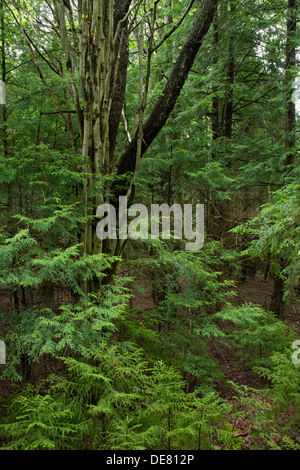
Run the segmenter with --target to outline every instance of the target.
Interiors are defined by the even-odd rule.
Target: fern
[[[71,449],[75,440],[78,438],[78,429],[74,422],[74,414],[65,405],[61,400],[48,394],[42,396],[34,390],[31,385],[30,385],[13,400],[9,410],[11,414],[10,419],[11,422],[0,425],[0,434],[7,443],[3,446],[1,450],[45,450],[62,449],[62,443],[65,449]]]
[[[127,285],[127,279],[119,278],[104,290],[100,301],[92,296],[88,298],[84,298],[78,303],[61,305],[57,313],[50,308],[40,309],[36,307],[23,309],[21,319],[19,312],[15,311],[11,313],[9,324],[9,331],[4,339],[9,345],[7,357],[7,364],[2,373],[2,378],[9,378],[13,380],[22,380],[19,369],[21,359],[25,354],[29,363],[35,363],[44,355],[48,354],[52,356],[89,357],[91,348],[101,340],[108,339],[116,330],[115,321],[123,315],[127,307],[129,295]]]
[[[197,393],[185,394],[185,383],[179,371],[158,360],[152,367],[143,359],[143,351],[125,343],[112,346],[103,342],[91,349],[89,358],[84,361],[73,358],[61,358],[67,368],[67,377],[53,377],[51,386],[46,394],[29,387],[12,401],[11,410],[13,410],[6,424],[2,426],[2,434],[7,441],[5,448],[31,449],[70,448],[116,449],[201,449],[218,447],[216,428],[222,428],[232,408],[214,392],[201,397]]]
[[[292,362],[292,352],[291,348],[285,348],[285,350],[281,352],[275,352],[271,355],[269,367],[256,367],[255,370],[258,374],[270,380],[272,385],[271,389],[267,392],[272,398],[275,404],[274,411],[286,410],[292,405],[294,412],[291,423],[297,423],[300,417],[300,365]]]
[[[271,312],[266,311],[260,306],[250,303],[246,303],[241,306],[230,306],[215,315],[215,317],[224,321],[228,321],[234,326],[227,328],[227,335],[233,345],[240,349],[242,356],[247,357],[253,363],[261,362],[262,363],[268,363],[270,354],[276,351],[282,350],[293,341],[295,332],[284,322],[277,317]]]

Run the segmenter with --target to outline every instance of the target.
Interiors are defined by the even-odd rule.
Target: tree
[[[91,1],[81,1],[77,4],[55,0],[52,4],[41,2],[36,5],[37,11],[50,18],[45,28],[59,35],[62,47],[59,59],[44,51],[42,46],[33,35],[35,28],[42,25],[25,24],[26,11],[20,2],[14,1],[12,6],[7,4],[20,27],[41,80],[46,87],[47,83],[40,61],[46,62],[53,72],[64,80],[68,113],[62,109],[54,92],[48,88],[57,105],[58,111],[68,127],[72,147],[75,148],[74,130],[70,113],[75,111],[80,137],[80,146],[83,157],[83,176],[82,199],[85,210],[86,222],[82,228],[83,253],[92,254],[103,252],[113,252],[114,248],[97,238],[95,213],[98,205],[130,192],[133,187],[133,175],[138,171],[140,159],[162,128],[172,111],[199,49],[212,21],[218,0],[205,0],[199,8],[196,18],[164,87],[157,101],[146,120],[144,121],[151,69],[151,59],[161,45],[181,23],[194,2],[189,5],[182,18],[158,42],[156,32],[160,12],[158,0],[151,5],[141,1],[133,3],[129,0]],[[139,100],[136,123],[131,141],[121,155],[116,155],[116,147],[125,94],[129,52],[129,43],[137,30],[137,43],[140,71]],[[112,173],[123,180],[125,175],[130,175],[124,184],[120,186],[118,181],[110,183]],[[86,291],[97,290],[99,286],[96,279],[84,287]],[[122,254],[122,246],[117,245],[117,255]],[[144,45],[144,34],[149,38]],[[146,66],[144,72],[144,53],[146,58]]]
[[[288,0],[286,30],[286,47],[285,70],[286,101],[285,122],[285,148],[284,171],[286,175],[289,175],[293,166],[295,154],[295,145],[296,141],[295,136],[295,122],[296,118],[295,105],[293,98],[293,83],[295,79],[296,51],[297,16],[297,0]],[[270,308],[281,318],[285,318],[285,284],[283,272],[289,267],[282,257],[279,261],[281,268],[274,278],[274,285]]]
[[[285,372],[296,375],[288,346],[298,344],[288,321],[280,319],[265,307],[252,304],[251,281],[244,288],[235,284],[249,259],[262,276],[265,262],[270,261],[270,271],[284,286],[284,303],[292,300],[299,274],[299,192],[297,160],[297,135],[292,98],[295,22],[291,22],[286,32],[286,5],[284,0],[263,1],[189,0],[14,0],[0,1],[0,69],[7,84],[8,98],[0,131],[0,340],[6,343],[6,365],[1,366],[1,380],[21,382],[7,417],[0,405],[0,435],[4,448],[37,449],[55,448],[84,449],[163,449],[243,448],[243,436],[237,435],[234,422],[241,417],[259,422],[259,444],[264,447],[270,446],[270,429],[283,437],[282,421],[264,412],[274,405],[259,398],[263,391],[237,387],[238,416],[228,400],[219,400],[217,389],[227,392],[228,380],[248,382],[249,367],[266,366],[264,374],[278,383],[273,396],[291,416],[297,380],[287,383]],[[101,240],[96,236],[97,208],[103,201],[118,206],[120,195],[145,204],[205,204],[206,240],[201,250],[190,251],[171,231],[171,239]],[[240,358],[234,367],[225,367],[231,356]]]

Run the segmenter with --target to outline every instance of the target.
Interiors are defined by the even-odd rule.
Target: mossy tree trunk
[[[164,89],[153,108],[147,120],[143,121],[151,67],[151,56],[176,29],[187,15],[193,3],[191,2],[176,25],[171,27],[169,32],[153,44],[158,1],[150,5],[146,1],[118,0],[78,0],[77,4],[63,0],[53,0],[53,12],[55,19],[55,34],[59,33],[64,60],[60,69],[46,57],[25,29],[23,25],[26,12],[14,1],[15,10],[7,4],[19,25],[31,52],[34,64],[43,83],[47,86],[46,80],[39,65],[39,60],[43,57],[52,70],[62,77],[68,101],[66,109],[76,113],[80,136],[83,174],[82,200],[86,221],[82,228],[81,239],[84,254],[106,253],[121,256],[124,245],[119,243],[113,245],[106,241],[99,240],[96,234],[96,208],[103,203],[118,204],[118,197],[129,193],[133,196],[134,178],[137,174],[140,160],[166,122],[173,109],[200,47],[213,19],[218,0],[205,0],[197,5],[198,14],[174,65]],[[126,87],[129,50],[129,34],[135,34],[139,30],[138,39],[140,70],[140,88],[137,123],[131,140],[118,159],[115,154],[119,125],[122,115]],[[75,143],[70,111],[66,113],[60,107],[54,91],[48,87],[60,114],[69,130],[72,147]],[[97,280],[84,282],[83,287],[86,293],[100,289]],[[131,20],[137,22],[130,32],[128,25]],[[147,35],[143,29],[143,21],[146,21]],[[142,21],[136,21],[138,9]],[[111,184],[112,173],[118,179]],[[118,182],[120,176],[123,182],[120,186]],[[112,272],[117,268],[114,264]]]

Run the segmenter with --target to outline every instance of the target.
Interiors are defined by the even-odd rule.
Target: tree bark
[[[0,7],[0,11],[1,19],[0,17],[1,31],[1,62],[2,74],[1,79],[4,84],[6,84],[7,71],[6,62],[6,41],[5,28],[4,13],[4,9],[3,0],[1,0]],[[5,102],[2,106],[2,118],[3,122],[2,129],[2,133],[3,151],[4,157],[8,157],[8,145],[7,122],[7,107]]]
[[[232,137],[233,117],[233,92],[235,65],[235,59],[233,49],[233,34],[231,34],[228,41],[227,59],[224,74],[224,84],[226,88],[226,92],[224,98],[220,98],[216,95],[217,91],[217,87],[213,86],[212,90],[213,94],[212,101],[211,124],[211,128],[213,143],[213,150],[211,156],[212,160],[218,159],[218,140],[224,138],[230,141]],[[229,230],[233,227],[232,205],[230,200],[222,201],[216,198],[213,193],[209,195],[210,202],[208,228],[209,235],[214,239],[220,241],[225,247],[230,249],[233,237],[229,234]],[[218,18],[215,14],[214,21],[214,33],[213,42],[214,52],[213,62],[216,67],[219,59],[218,54],[218,48],[220,47],[219,24],[221,21],[221,16]],[[230,2],[230,10],[232,13],[234,6]],[[229,168],[229,163],[226,164]]]
[[[218,1],[216,0],[204,0],[201,7],[195,22],[187,39],[183,46],[176,62],[164,88],[157,102],[145,123],[143,127],[143,139],[141,151],[141,155],[144,155],[147,150],[166,122],[170,114],[173,109],[195,59],[201,45],[208,31],[214,15]],[[129,172],[134,172],[135,168],[138,136],[137,132],[131,142],[121,157],[118,166],[118,175],[123,175]]]
[[[297,18],[297,0],[288,0],[287,22],[286,51],[285,71],[286,89],[287,89],[286,96],[285,130],[285,141],[286,157],[284,163],[285,174],[288,174],[292,169],[294,161],[295,135],[295,104],[293,101],[293,91],[294,69],[296,62],[296,40]],[[285,303],[283,299],[284,295],[284,280],[277,276],[275,276],[270,308],[274,313],[282,319],[285,319],[286,309]],[[282,259],[280,259],[281,271],[286,267],[286,262]]]
[[[144,112],[139,113],[139,125],[133,138],[119,160],[117,167],[115,161],[115,150],[119,126],[123,109],[127,75],[129,39],[128,24],[129,13],[140,6],[139,2],[131,4],[133,0],[78,0],[77,10],[72,2],[54,0],[54,13],[63,49],[67,79],[65,83],[74,105],[80,130],[83,178],[82,201],[86,222],[82,228],[81,240],[83,247],[83,254],[114,253],[110,244],[97,238],[96,231],[96,208],[104,202],[118,201],[118,196],[126,194],[132,183],[133,176],[138,168],[137,163],[149,147],[164,125],[173,109],[200,47],[213,19],[218,0],[203,0],[196,20],[182,48],[164,89],[145,123],[143,118]],[[20,9],[18,8],[19,19],[10,7],[20,26],[41,79],[46,82],[35,56],[35,45],[24,29]],[[119,187],[117,183],[110,186],[109,177],[116,169],[117,177],[131,173],[123,187]],[[154,49],[149,42],[146,78],[150,76],[150,59]],[[60,113],[67,124],[71,125],[70,118],[63,113],[56,99],[56,104]],[[154,18],[157,2],[153,2],[153,8],[147,13]],[[89,293],[93,286],[85,283],[84,290]],[[78,31],[74,22],[74,16],[78,14]],[[73,81],[76,71],[79,76],[78,82]],[[147,91],[147,83],[144,83],[144,98]],[[173,27],[169,35],[177,28]]]
[[[294,161],[294,154],[293,149],[295,145],[295,104],[293,100],[293,91],[294,69],[296,65],[296,39],[297,17],[297,0],[288,0],[287,36],[286,43],[286,59],[285,63],[286,79],[287,92],[286,97],[285,131],[286,138],[285,141],[285,146],[287,153],[287,155],[284,163],[287,171]]]

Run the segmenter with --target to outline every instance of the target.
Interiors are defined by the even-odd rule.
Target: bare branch
[[[160,46],[175,32],[182,23],[185,18],[191,9],[195,1],[196,0],[191,0],[186,10],[176,24],[163,36],[160,40],[151,50],[151,52],[153,52],[157,51]]]

